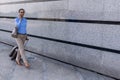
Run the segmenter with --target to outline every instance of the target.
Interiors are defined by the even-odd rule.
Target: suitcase
[[[12,57],[16,49],[17,48],[19,47],[15,46],[14,46],[10,52],[9,57]]]
[[[11,60],[15,60],[17,56],[18,48],[18,46],[14,46],[10,52],[9,57],[11,57]],[[26,40],[24,46],[26,46],[26,45],[28,41],[29,40]]]
[[[15,60],[17,56],[18,49],[17,47],[13,53],[12,58],[11,56],[11,60]]]

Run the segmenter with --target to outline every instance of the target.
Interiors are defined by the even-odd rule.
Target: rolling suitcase
[[[9,57],[11,57],[11,60],[15,60],[17,56],[18,48],[18,46],[14,46],[10,52]],[[26,46],[27,42],[28,44],[28,38],[25,42],[24,46]]]

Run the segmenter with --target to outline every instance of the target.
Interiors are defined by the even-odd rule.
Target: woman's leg
[[[16,38],[16,41],[20,52],[21,58],[22,58],[24,63],[26,67],[30,67],[29,66],[28,62],[25,56],[24,46],[24,42],[26,42],[22,40],[25,40],[23,38],[25,37],[21,36],[18,36],[18,38]],[[19,58],[19,53],[18,56]]]
[[[24,35],[22,37],[23,46],[26,47],[24,45],[27,37],[28,36]],[[24,63],[26,67],[29,67],[30,66],[26,58],[26,61]]]
[[[18,49],[16,58],[17,64],[21,65],[20,60],[21,57],[19,49]]]

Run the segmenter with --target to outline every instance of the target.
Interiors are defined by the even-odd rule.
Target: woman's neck
[[[20,16],[18,17],[21,19],[24,17]]]

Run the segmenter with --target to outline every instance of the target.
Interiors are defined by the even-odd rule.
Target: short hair
[[[23,10],[25,14],[25,9],[21,8],[18,10],[19,14],[21,10]]]

